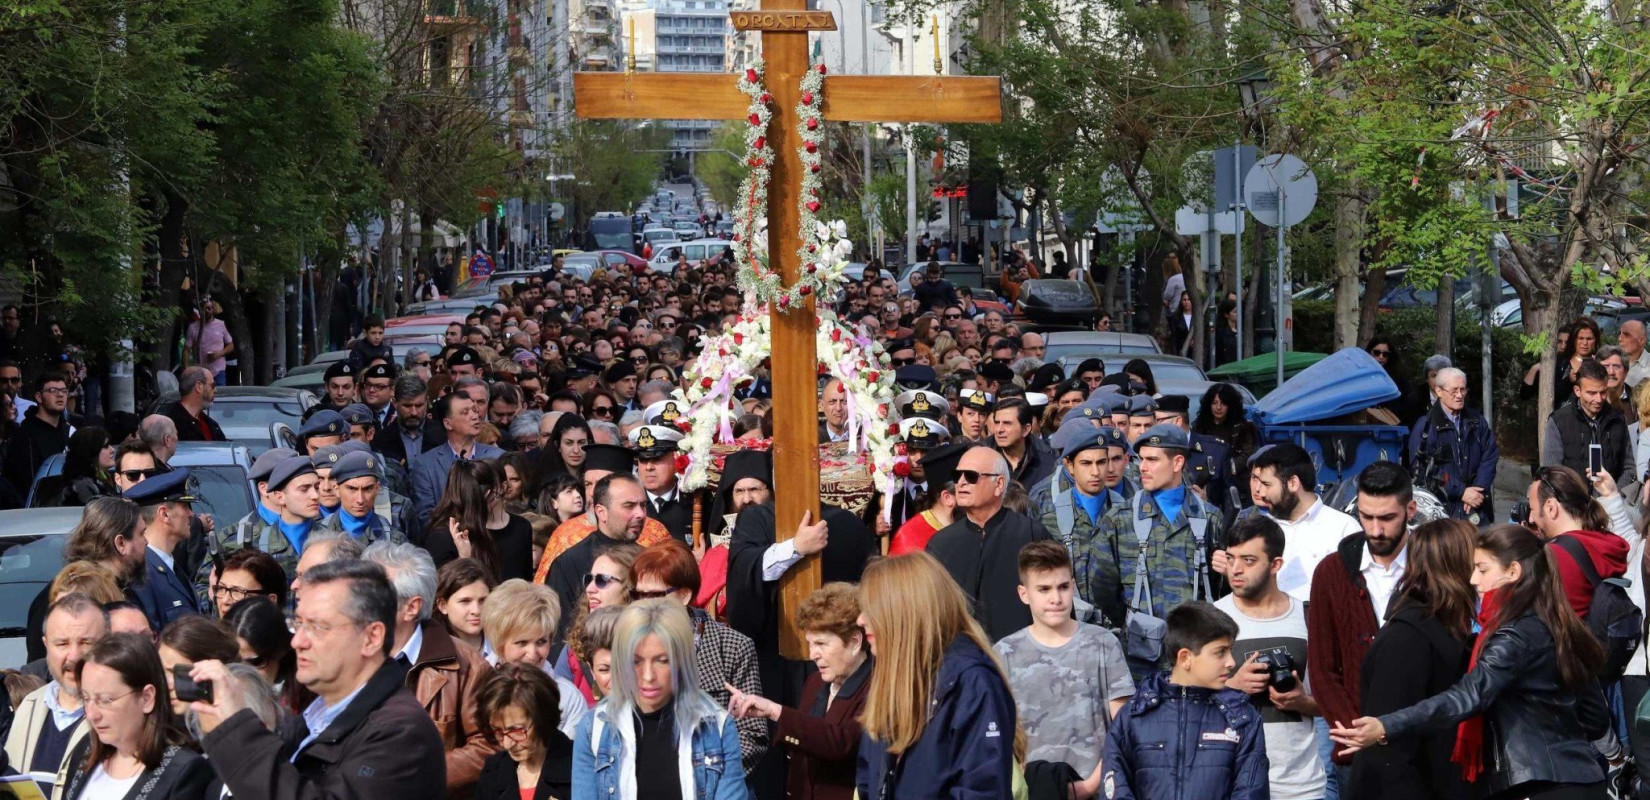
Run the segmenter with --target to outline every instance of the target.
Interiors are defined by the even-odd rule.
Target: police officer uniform
[[[179,574],[172,554],[159,551],[152,542],[145,553],[145,572],[143,580],[131,588],[132,599],[142,610],[154,631],[158,631],[174,620],[187,615],[202,613],[203,608],[195,588],[184,575]],[[125,492],[122,496],[144,508],[169,503],[189,504],[197,499],[190,494],[188,486],[189,470],[182,468],[142,481]]]
[[[397,377],[397,372],[393,366],[380,363],[367,368],[361,372],[361,383],[363,384],[368,380],[389,380],[393,382]],[[372,412],[376,426],[380,430],[387,430],[396,418],[395,406],[392,393],[392,399],[386,403],[382,409],[373,409],[367,406]]]
[[[381,464],[376,455],[368,451],[351,448],[340,452],[336,461],[331,464],[331,479],[339,484],[364,477],[371,477],[380,481],[375,508],[364,518],[354,518],[341,504],[337,512],[323,518],[318,527],[323,530],[345,533],[368,544],[384,539],[401,544],[408,541],[404,531],[383,511],[391,510],[385,500],[387,491],[382,484]],[[323,448],[328,451],[334,448]]]
[[[400,445],[399,436],[392,434],[386,435],[379,429],[376,417],[370,407],[364,404],[357,403],[346,407],[340,412],[349,427],[361,426],[372,434],[372,443],[356,442],[374,454],[381,470],[381,480],[385,488],[397,495],[408,496],[411,492],[410,482],[404,464],[392,459],[377,449],[376,444],[379,439],[394,439]]]
[[[359,370],[346,359],[335,362],[327,368],[324,374],[324,381],[328,382],[340,377],[347,377],[355,381]],[[334,405],[329,394],[323,390],[320,402],[317,407],[322,410],[338,411],[348,404]]]

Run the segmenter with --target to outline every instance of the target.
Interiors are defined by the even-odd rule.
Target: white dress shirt
[[[1285,534],[1284,564],[1277,577],[1279,588],[1302,602],[1310,602],[1310,592],[1313,574],[1321,561],[1335,552],[1340,541],[1348,535],[1361,532],[1360,524],[1349,515],[1328,506],[1317,498],[1301,517],[1293,522],[1273,517]]]
[[[1407,562],[1407,542],[1388,566],[1383,567],[1374,561],[1366,544],[1363,550],[1360,571],[1365,580],[1377,620],[1379,625],[1384,626],[1387,607],[1396,586],[1404,573]]]

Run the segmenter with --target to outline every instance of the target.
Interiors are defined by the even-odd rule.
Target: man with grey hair
[[[1408,448],[1409,463],[1418,483],[1432,481],[1440,487],[1450,515],[1480,525],[1494,523],[1492,491],[1498,463],[1499,451],[1494,431],[1480,411],[1467,407],[1467,375],[1459,369],[1445,366],[1434,373],[1432,380],[1435,401],[1426,414],[1412,427]]]
[[[109,633],[109,616],[93,599],[74,591],[61,597],[48,608],[45,619],[46,664],[51,680],[19,701],[4,745],[5,755],[12,769],[18,772],[56,775],[56,785],[62,786],[67,774],[69,756],[87,735],[90,726],[84,723],[85,710],[78,680],[80,664],[92,648]],[[48,794],[62,795],[47,786]]]
[[[150,449],[156,459],[163,463],[168,463],[175,454],[180,438],[178,430],[173,420],[162,414],[153,414],[141,420],[138,433],[139,437]]]
[[[342,531],[315,529],[305,541],[304,550],[296,566],[288,601],[295,604],[299,591],[304,585],[303,575],[315,567],[330,562],[361,560],[366,544]]]
[[[673,388],[669,382],[661,380],[653,380],[641,385],[637,393],[637,400],[641,408],[645,409],[658,402],[668,399],[672,392]]]
[[[206,413],[215,399],[214,376],[203,367],[193,366],[184,369],[179,378],[179,399],[156,411],[173,421],[178,439],[182,441],[227,441],[220,425]]]
[[[1638,385],[1650,376],[1650,351],[1646,350],[1647,330],[1644,321],[1631,319],[1621,323],[1618,333],[1618,346],[1627,365],[1626,383],[1628,387],[1636,389]]]
[[[424,349],[415,347],[410,349],[405,356],[402,369],[404,374],[416,377],[423,381],[428,381],[431,375],[431,354]]]
[[[603,420],[589,420],[588,425],[591,431],[592,443],[597,444],[624,446],[625,440],[618,426],[611,422]]]
[[[508,434],[515,450],[519,452],[526,452],[536,449],[542,445],[542,436],[540,432],[540,424],[543,417],[542,411],[523,411],[513,419],[508,430]]]
[[[362,559],[381,565],[395,590],[398,604],[392,648],[395,656],[407,668],[406,683],[441,731],[445,751],[448,795],[467,795],[478,779],[484,762],[495,750],[481,731],[483,721],[477,718],[476,689],[491,670],[487,662],[475,648],[453,638],[442,621],[433,619],[438,572],[429,552],[415,545],[380,540],[366,548]]]
[[[926,550],[937,559],[972,600],[975,614],[993,642],[1032,624],[1029,607],[1019,599],[1018,552],[1027,542],[1051,538],[1040,522],[1003,506],[1011,476],[1008,460],[1000,453],[988,447],[973,447],[963,454],[954,470],[956,503],[960,513],[952,524],[938,531],[928,542]]]

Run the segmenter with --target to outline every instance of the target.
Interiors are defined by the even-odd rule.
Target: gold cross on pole
[[[768,226],[770,265],[788,286],[795,282],[800,270],[797,206],[801,190],[800,134],[797,113],[802,75],[809,69],[808,31],[836,29],[830,12],[806,10],[804,0],[765,0],[759,9],[730,14],[735,29],[758,31],[765,64],[765,85],[773,100],[768,136],[776,158],[771,171]],[[787,313],[771,309],[776,535],[780,541],[791,539],[805,512],[820,519],[814,297]],[[837,122],[996,123],[1001,121],[1000,83],[997,77],[943,76],[826,76],[823,116]],[[583,119],[744,119],[750,99],[739,90],[736,74],[686,73],[637,73],[629,72],[579,72],[574,75],[575,111]],[[819,557],[809,557],[787,572],[781,583],[780,648],[787,658],[806,659],[808,646],[794,622],[794,611],[821,583]]]

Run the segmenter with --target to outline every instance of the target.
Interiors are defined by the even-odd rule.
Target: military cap
[[[466,365],[481,368],[482,360],[479,354],[471,347],[461,345],[450,352],[445,361],[446,365],[450,368],[454,366]]]
[[[1067,378],[1064,370],[1058,362],[1050,362],[1038,367],[1027,382],[1028,388],[1035,390],[1056,385],[1062,382]]]
[[[581,353],[573,357],[567,371],[567,379],[574,380],[597,374],[602,372],[603,367],[600,361],[587,353]]]
[[[329,409],[320,411],[314,414],[309,420],[305,421],[299,431],[299,438],[306,438],[317,436],[348,436],[348,425],[341,413]]]
[[[1083,360],[1071,374],[1074,376],[1079,376],[1086,372],[1090,372],[1097,371],[1103,373],[1105,372],[1105,365],[1103,359],[1092,357]]]
[[[981,377],[996,383],[1002,384],[1012,382],[1015,377],[1014,371],[1005,363],[995,360],[989,360],[981,367],[978,373]]]
[[[674,427],[663,425],[641,425],[632,430],[629,436],[630,447],[637,451],[637,457],[643,459],[651,459],[674,454],[678,451],[678,444],[683,437],[682,433]]]
[[[355,451],[346,453],[335,462],[332,468],[331,479],[340,484],[346,481],[362,477],[372,477],[382,480],[382,474],[377,461],[370,452]]]
[[[192,502],[197,499],[190,495],[187,484],[189,476],[188,468],[180,468],[144,480],[125,491],[122,496],[140,506],[147,506],[170,502]]]
[[[1113,447],[1121,449],[1125,453],[1132,453],[1132,450],[1125,437],[1121,429],[1114,427],[1101,427],[1100,430],[1106,447],[1111,448]]]
[[[315,473],[315,469],[310,458],[300,455],[295,455],[276,464],[269,478],[269,490],[274,491],[282,490],[291,479],[302,475]]]
[[[899,367],[895,370],[895,384],[901,388],[910,389],[933,389],[938,380],[937,374],[931,366],[917,364],[912,364]]]
[[[967,408],[983,413],[990,413],[994,405],[995,399],[994,395],[981,390],[971,389],[962,389],[959,393],[960,407]]]
[[[1104,446],[1096,443],[1100,440],[1100,429],[1091,418],[1074,417],[1065,421],[1048,439],[1049,444],[1064,458],[1070,458],[1085,449]]]
[[[371,379],[379,379],[394,380],[397,376],[396,370],[392,365],[385,363],[381,363],[366,368],[361,374],[362,380]]]
[[[1051,401],[1049,395],[1039,392],[1035,392],[1027,391],[1023,396],[1029,406],[1035,411],[1039,413],[1048,406]]]
[[[331,469],[343,456],[345,452],[339,443],[320,448],[312,454],[311,459],[313,466],[317,469]]]
[[[1189,434],[1176,424],[1165,423],[1156,425],[1146,430],[1134,445],[1136,450],[1146,447],[1153,447],[1162,449],[1186,451],[1190,450],[1191,446]]]
[[[586,471],[594,469],[606,471],[611,473],[629,475],[634,471],[635,454],[626,448],[615,445],[591,444],[586,447],[586,461],[584,467]]]
[[[1157,400],[1157,410],[1164,412],[1175,413],[1189,418],[1190,402],[1187,396],[1167,394]]]
[[[907,349],[915,349],[916,343],[914,337],[903,337],[889,342],[886,347],[886,351],[891,354],[897,351]]]
[[[649,405],[643,412],[644,423],[651,425],[677,425],[678,421],[684,418],[688,405],[683,401],[673,398],[668,398]]]
[[[369,407],[361,403],[355,403],[340,409],[339,413],[348,425],[353,426],[359,425],[369,427],[376,427],[377,421],[376,416]]]
[[[288,448],[275,448],[264,452],[257,457],[248,473],[248,478],[254,482],[267,481],[276,464],[285,459],[298,455],[296,451]]]
[[[348,377],[353,380],[356,376],[357,372],[356,368],[346,359],[334,362],[325,370],[324,377],[324,381],[330,381],[339,377]]]
[[[930,451],[920,458],[919,462],[923,468],[925,476],[930,487],[944,487],[954,482],[956,467],[965,453],[975,445],[967,442],[952,442]]]
[[[1149,395],[1136,395],[1129,398],[1128,411],[1130,417],[1147,416],[1155,416],[1156,408],[1156,403]]]
[[[950,403],[940,394],[924,389],[912,389],[899,394],[895,399],[895,404],[902,418],[920,417],[932,420],[942,420],[950,411]]]
[[[900,422],[900,430],[906,444],[910,449],[925,450],[936,448],[949,440],[949,430],[942,424],[934,420],[922,417],[912,417]]]
[[[614,362],[607,367],[603,375],[605,381],[611,383],[638,376],[634,365],[627,359],[622,359]]]
[[[1132,394],[1132,388],[1130,379],[1123,373],[1115,373],[1102,378],[1101,388],[1108,386],[1114,387],[1120,392],[1124,394]]]

